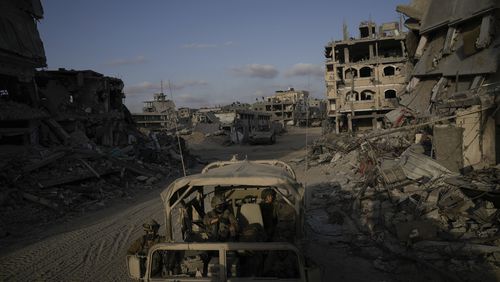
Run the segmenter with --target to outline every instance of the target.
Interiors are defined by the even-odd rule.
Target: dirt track
[[[0,281],[12,280],[19,281],[85,281],[111,281],[126,280],[125,258],[126,250],[131,241],[141,235],[141,224],[149,218],[162,219],[160,199],[153,199],[130,208],[122,212],[99,221],[83,228],[53,236],[42,241],[13,252],[2,258],[0,265]]]
[[[148,200],[120,211],[112,210],[107,214],[98,214],[87,223],[76,223],[68,228],[70,231],[48,236],[38,242],[11,251],[0,258],[0,281],[121,281],[128,280],[125,264],[125,257],[126,251],[131,242],[142,234],[142,223],[151,218],[163,223],[163,216],[159,196],[152,195]],[[295,158],[301,152],[294,152],[305,145],[305,137],[303,129],[281,137],[275,145],[269,146],[238,146],[224,147],[218,146],[202,147],[192,150],[203,159],[211,160],[218,159],[224,160],[236,153],[247,156],[251,159],[262,158],[267,159],[276,158],[283,159],[292,152]],[[319,136],[319,129],[310,130],[310,141]],[[17,241],[15,246],[23,244]],[[46,231],[52,233],[55,231]]]

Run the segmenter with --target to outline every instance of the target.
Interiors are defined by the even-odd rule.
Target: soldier
[[[160,225],[158,222],[152,219],[148,222],[143,224],[145,234],[133,242],[129,248],[127,252],[130,255],[135,255],[139,256],[141,263],[141,276],[143,276],[145,272],[146,268],[146,258],[148,254],[149,249],[155,244],[165,241],[165,237],[158,234],[158,232]],[[162,259],[159,254],[155,254],[153,257],[152,269],[153,275],[162,272]]]
[[[277,209],[275,202],[276,198],[276,191],[270,188],[266,188],[268,189],[263,190],[261,194],[262,202],[260,203],[260,207],[262,215],[265,233],[266,231],[267,241],[271,241],[274,237],[275,229],[278,222]]]
[[[209,240],[221,242],[228,241],[234,241],[237,233],[238,226],[237,221],[233,214],[227,206],[222,195],[214,195],[211,201],[212,211],[208,212],[205,216],[203,221],[208,233]]]

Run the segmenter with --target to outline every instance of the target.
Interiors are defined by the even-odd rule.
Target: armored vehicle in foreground
[[[304,188],[296,179],[295,173],[291,167],[282,161],[274,160],[233,160],[216,162],[206,166],[201,173],[180,178],[169,185],[161,194],[165,217],[165,243],[156,244],[149,249],[145,258],[131,255],[126,258],[130,277],[147,281],[245,281],[257,279],[261,281],[319,281],[319,269],[307,267],[306,261],[297,247],[304,235]],[[214,213],[222,215],[212,221]],[[145,265],[140,268],[141,258]]]

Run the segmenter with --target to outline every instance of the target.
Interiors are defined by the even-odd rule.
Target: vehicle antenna
[[[306,191],[307,185],[307,180],[308,160],[308,137],[309,117],[309,96],[305,99],[306,115],[306,121],[305,140],[305,156],[304,181],[304,191]],[[310,90],[310,84],[309,77],[308,75],[307,89],[308,93]],[[305,192],[306,196],[307,192]],[[305,202],[307,203],[306,199]]]
[[[175,125],[175,133],[177,137],[178,144],[181,160],[183,172],[184,176],[186,176],[186,170],[184,161],[182,148],[178,131],[178,120],[177,115],[176,113],[174,117]],[[173,96],[173,92],[170,81],[168,81],[168,85],[171,97],[172,102],[174,102]],[[162,89],[163,91],[163,83],[161,80]]]

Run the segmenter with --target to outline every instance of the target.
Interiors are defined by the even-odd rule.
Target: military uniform
[[[275,234],[276,226],[278,223],[278,208],[276,204],[276,193],[273,189],[267,188],[262,192],[261,196],[263,201],[259,204],[261,211],[265,233],[266,233],[267,241],[273,241]]]
[[[276,228],[276,226],[278,223],[278,217],[276,205],[274,203],[269,203],[261,202],[260,205],[264,227],[264,228],[266,235],[267,241],[272,241],[274,237]]]
[[[130,255],[136,255],[140,256],[141,277],[146,271],[146,261],[147,261],[146,257],[150,248],[154,245],[158,243],[165,242],[165,237],[163,236],[156,235],[151,238],[150,239],[151,235],[145,234],[133,242],[129,248],[127,253]],[[152,276],[157,276],[161,274],[163,266],[163,259],[162,254],[156,253],[152,257]]]
[[[135,240],[129,248],[127,252],[130,255],[136,255],[140,257],[141,277],[145,274],[147,257],[149,249],[154,245],[158,243],[165,242],[165,236],[159,236],[157,232],[160,226],[155,220],[152,220],[147,223],[143,224],[144,230],[147,233]],[[152,259],[152,276],[157,276],[155,275],[161,274],[163,266],[163,255],[159,253],[154,253]]]
[[[129,248],[128,250],[128,254],[133,255],[137,254],[142,256],[142,255],[146,256],[148,253],[149,248],[158,243],[165,242],[165,238],[166,237],[157,235],[152,238],[147,238],[150,236],[146,234],[135,240]]]
[[[208,232],[209,240],[221,242],[234,240],[235,236],[236,236],[238,224],[236,219],[232,213],[229,209],[225,209],[222,213],[218,213],[214,210],[207,213],[204,218],[204,224]],[[216,218],[217,222],[213,222]]]

